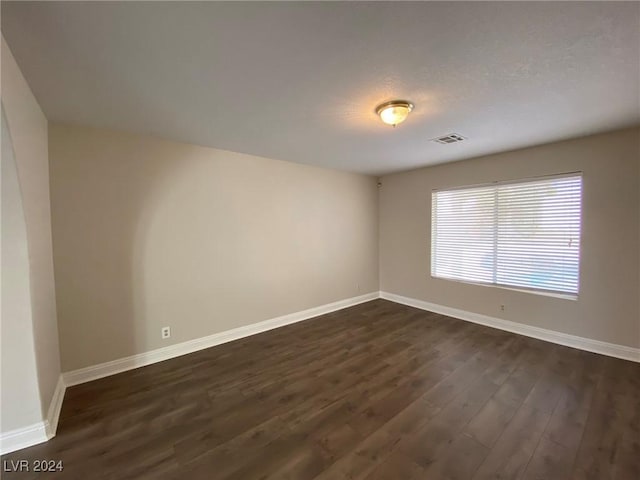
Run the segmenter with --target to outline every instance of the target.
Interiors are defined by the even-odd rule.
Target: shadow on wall
[[[1,140],[2,144],[1,163],[2,198],[1,203],[1,267],[1,322],[0,326],[1,356],[1,397],[2,413],[0,420],[0,432],[6,432],[42,421],[41,395],[39,390],[37,360],[34,344],[34,332],[32,314],[32,301],[30,289],[30,271],[26,224],[13,146],[3,105],[1,119],[2,125]]]
[[[204,336],[376,290],[375,235],[377,224],[374,206],[377,193],[374,179],[211,149],[104,130],[51,125],[50,134],[51,187],[56,281],[63,371],[74,370]],[[160,329],[171,326],[171,338],[163,341]]]
[[[50,131],[51,187],[54,255],[61,350],[62,371],[68,371],[131,355],[161,345],[160,331],[152,332],[148,322],[146,284],[148,277],[157,273],[144,271],[147,232],[157,218],[155,205],[161,201],[162,191],[170,182],[168,178],[179,175],[178,163],[165,160],[161,154],[152,161],[145,161],[137,144],[131,137],[113,138],[91,130],[82,130],[87,135],[73,136],[73,129],[52,125]],[[173,279],[180,274],[168,268],[162,274]],[[166,300],[176,293],[168,289],[160,295]],[[153,342],[149,333],[154,333],[159,341]],[[174,254],[166,250],[163,254],[167,258]],[[168,240],[165,249],[172,249]]]

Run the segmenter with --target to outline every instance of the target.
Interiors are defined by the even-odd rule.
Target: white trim
[[[165,347],[100,364],[63,373],[64,384],[68,387],[83,383],[180,356],[253,335],[325,314],[379,298],[379,291],[366,294],[342,300],[245,326]]]
[[[67,387],[94,380],[118,373],[183,355],[294,323],[302,321],[378,298],[379,292],[370,293],[301,311],[204,337],[101,364],[73,371],[63,373],[58,379],[47,414],[47,419],[29,426],[0,434],[0,454],[6,454],[44,442],[55,436],[65,393]]]
[[[23,428],[13,430],[0,435],[0,454],[4,455],[21,449],[45,442],[48,440],[46,422],[42,421]]]
[[[55,436],[66,387],[63,381],[63,377],[61,374],[58,379],[48,411],[47,419],[25,427],[0,434],[0,453],[2,455],[45,442]]]
[[[379,297],[394,302],[475,323],[502,330],[566,346],[635,362],[640,362],[640,348],[636,348],[577,336],[514,322],[437,304],[432,303],[395,294],[381,291]]]
[[[62,375],[60,375],[51,401],[47,416],[47,420],[45,422],[47,437],[49,439],[55,436],[57,429],[59,417],[61,410],[66,388]]]
[[[64,373],[60,376],[53,395],[46,420],[23,428],[0,434],[0,454],[5,454],[44,442],[55,436],[66,387],[76,385],[169,359],[302,321],[379,298],[494,328],[519,334],[562,345],[631,361],[640,362],[640,349],[586,338],[522,324],[432,303],[391,293],[380,291],[346,299],[204,337],[93,366]]]

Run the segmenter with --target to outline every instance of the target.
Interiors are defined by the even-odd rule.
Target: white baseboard
[[[4,455],[21,449],[45,442],[50,438],[47,435],[47,428],[46,421],[42,421],[29,426],[0,434],[0,454]]]
[[[59,417],[66,388],[62,375],[60,375],[48,410],[47,419],[25,427],[0,434],[0,453],[2,455],[45,442],[55,436]]]
[[[55,436],[65,393],[67,387],[86,382],[190,353],[287,325],[295,323],[372,300],[378,298],[379,292],[371,293],[346,299],[286,315],[193,340],[78,370],[63,373],[58,380],[45,420],[26,427],[0,434],[0,454],[6,454],[44,442]]]
[[[632,361],[640,362],[640,349],[586,338],[522,324],[390,293],[381,291],[358,296],[286,315],[193,340],[120,359],[89,367],[67,372],[61,375],[55,389],[46,420],[23,428],[0,434],[0,454],[5,454],[44,442],[55,436],[66,387],[76,385],[194,352],[298,322],[379,298],[490,327],[550,342],[596,353]]]
[[[391,293],[380,291],[380,298],[424,310],[502,330],[566,346],[635,362],[640,362],[640,349],[586,338],[523,324],[463,310],[436,304]]]
[[[246,337],[325,314],[372,300],[378,298],[380,292],[374,292],[342,300],[275,318],[196,339],[100,364],[63,373],[64,383],[67,387],[83,383],[180,356]]]
[[[57,430],[58,422],[64,398],[66,387],[62,375],[60,375],[48,410],[47,419],[45,423],[47,432],[47,436],[49,439],[55,436]]]

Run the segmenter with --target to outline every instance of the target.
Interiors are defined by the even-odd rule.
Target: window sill
[[[455,282],[470,285],[506,290],[549,297],[557,298],[565,300],[578,301],[578,294],[571,294],[540,290],[513,287],[476,282],[439,277],[431,275],[432,279]]]

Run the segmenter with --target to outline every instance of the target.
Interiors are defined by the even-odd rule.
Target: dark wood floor
[[[64,463],[63,473],[40,474],[43,478],[104,479],[380,479],[399,480],[422,479],[640,479],[640,364],[618,360],[515,335],[384,301],[379,300],[179,358],[67,389],[57,436],[50,442],[4,456],[3,460],[61,459]],[[38,478],[32,473],[4,473],[3,478]]]

